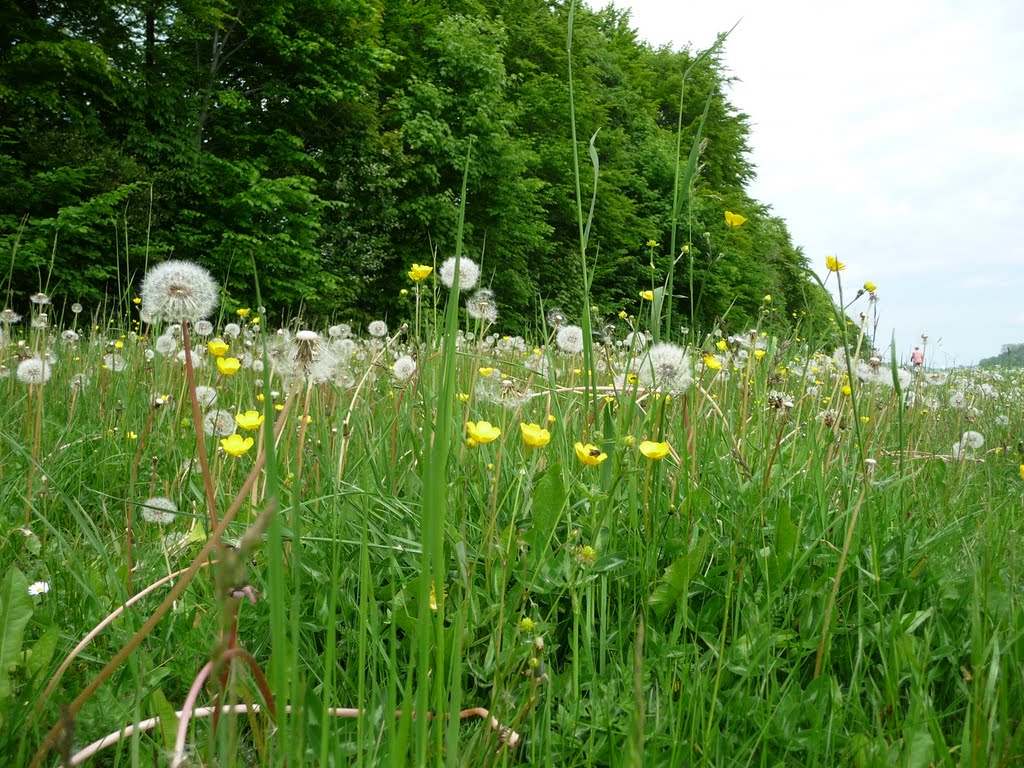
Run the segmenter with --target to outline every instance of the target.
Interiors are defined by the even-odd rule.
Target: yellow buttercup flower
[[[494,371],[494,367],[481,367],[477,370],[479,370],[479,374],[483,377],[488,377],[492,375]]]
[[[236,310],[236,314],[240,317],[245,319],[250,313],[250,308],[240,308]]]
[[[654,295],[653,291],[649,290],[644,290],[639,293],[641,299],[649,301],[654,301]]]
[[[1019,468],[1019,473],[1022,480],[1024,480],[1024,464],[1021,464]]]
[[[426,278],[433,272],[433,268],[430,266],[413,263],[412,268],[409,270],[408,275],[410,279],[416,282],[422,281]]]
[[[722,362],[718,358],[711,355],[706,355],[704,358],[704,364],[708,369],[717,371],[722,369]]]
[[[254,443],[254,439],[250,437],[244,438],[239,434],[235,433],[229,437],[221,439],[221,445],[226,454],[236,457],[241,456],[248,452],[252,447]]]
[[[847,384],[841,387],[841,391],[844,396],[849,396],[852,394],[852,390],[851,386]]]
[[[772,295],[770,294],[766,294],[763,298],[763,302],[766,303],[771,303],[772,301]]]
[[[837,257],[831,255],[826,257],[825,261],[826,267],[830,272],[837,272],[845,270],[846,266],[844,262],[839,261]]]
[[[574,447],[579,460],[583,463],[589,466],[596,466],[608,458],[607,454],[603,452],[597,447],[591,444],[584,444],[578,441]]]
[[[227,353],[229,349],[229,345],[222,340],[218,339],[210,341],[207,345],[210,354],[216,357],[221,357]]]
[[[239,413],[234,416],[237,425],[242,429],[251,431],[259,428],[264,422],[264,415],[258,411],[254,410],[249,410],[243,413]]]
[[[222,375],[228,376],[232,376],[240,369],[241,365],[240,361],[236,358],[232,357],[218,357],[216,360],[217,366]]]
[[[487,421],[483,420],[476,422],[466,422],[466,429],[470,439],[478,444],[485,444],[493,441],[501,434],[501,430]]]
[[[728,348],[728,342],[724,339],[719,339],[716,343],[716,348],[720,351],[726,351]]]
[[[646,246],[650,248],[655,248],[660,247],[660,243],[652,239],[650,239],[646,242]]]
[[[755,358],[759,360],[766,356],[766,350],[762,349],[755,349],[754,354]]]
[[[535,448],[542,448],[550,442],[551,436],[549,430],[545,429],[534,423],[520,423],[520,427],[523,441],[529,446]]]
[[[736,214],[730,211],[725,211],[725,220],[728,226],[734,228],[740,226],[747,221],[747,218],[739,214]]]
[[[874,282],[870,281],[866,281],[863,285],[864,289],[869,292],[874,292],[877,290],[877,286]]]
[[[659,460],[665,457],[670,451],[670,446],[668,442],[658,442],[643,440],[638,447],[639,451],[647,458],[653,460]]]

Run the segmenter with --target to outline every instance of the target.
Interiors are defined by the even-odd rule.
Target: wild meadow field
[[[1024,496],[1024,371],[906,369],[894,350],[872,350],[863,326],[844,349],[817,349],[814,339],[774,337],[755,327],[733,335],[680,333],[655,340],[657,294],[646,291],[627,307],[549,310],[529,338],[501,336],[492,293],[478,290],[476,264],[463,258],[408,269],[409,317],[311,328],[298,317],[278,329],[261,307],[223,310],[211,275],[190,262],[163,262],[107,307],[56,306],[44,295],[3,312],[0,391],[0,762],[6,765],[350,765],[737,766],[1012,765],[1024,760],[1024,655],[1020,526]],[[874,291],[848,291],[850,316],[871,317]],[[820,277],[839,281],[841,265],[831,259]]]

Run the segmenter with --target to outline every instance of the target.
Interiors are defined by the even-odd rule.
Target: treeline
[[[999,355],[980,360],[979,367],[985,367],[1003,366],[1010,367],[1020,367],[1024,366],[1024,343],[1002,345]]]
[[[570,121],[567,32],[570,3],[551,0],[192,0],[128,4],[106,0],[19,0],[0,10],[0,245],[11,258],[4,302],[17,304],[38,290],[85,303],[126,294],[146,264],[172,255],[205,263],[226,286],[226,307],[254,304],[253,260],[268,308],[355,320],[408,314],[405,273],[410,264],[450,255],[455,244],[463,167],[470,157],[464,252],[478,260],[501,308],[500,328],[516,332],[536,320],[541,305],[581,306],[580,251]],[[572,47],[575,113],[586,211],[593,174],[588,154],[591,136],[601,163],[589,254],[596,264],[592,297],[603,313],[636,306],[638,291],[661,283],[685,244],[691,249],[676,265],[675,316],[744,329],[768,306],[768,322],[781,329],[797,319],[826,327],[828,300],[800,271],[805,261],[781,220],[745,192],[754,172],[748,157],[749,123],[724,97],[725,76],[717,57],[650,46],[639,40],[623,10],[575,8]],[[688,189],[674,255],[669,250],[679,125],[684,165],[706,108],[697,173]],[[726,226],[726,209],[748,217],[740,228]]]

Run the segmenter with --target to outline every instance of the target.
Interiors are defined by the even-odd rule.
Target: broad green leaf
[[[0,703],[11,695],[10,672],[12,666],[19,661],[25,628],[33,612],[33,605],[28,592],[29,585],[25,576],[16,568],[11,568],[7,573],[0,589]]]
[[[46,629],[26,654],[26,668],[31,675],[36,675],[46,669],[52,658],[59,636],[59,629],[54,625]]]
[[[537,480],[534,489],[532,501],[533,523],[529,541],[533,553],[546,553],[566,503],[566,493],[562,478],[562,469],[560,463],[554,463]]]
[[[707,550],[709,541],[708,537],[704,535],[690,551],[676,559],[667,569],[651,595],[650,600],[651,607],[657,615],[662,616],[668,613],[686,592],[693,577],[699,571]]]
[[[154,689],[151,694],[151,704],[156,716],[160,718],[158,727],[160,732],[161,740],[166,750],[173,751],[178,723],[178,718],[174,708],[160,689]]]

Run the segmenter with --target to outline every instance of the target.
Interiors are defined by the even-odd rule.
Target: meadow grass
[[[163,763],[175,754],[177,710],[243,704],[216,717],[180,718],[185,754],[196,764],[447,765],[1000,765],[1022,760],[1022,626],[1019,526],[1024,495],[1020,371],[903,371],[853,347],[825,355],[803,340],[774,338],[760,331],[690,340],[683,374],[657,369],[645,335],[646,302],[625,308],[620,335],[590,344],[594,375],[588,387],[583,352],[558,348],[557,329],[538,328],[533,340],[503,337],[458,313],[459,290],[431,290],[432,277],[417,285],[444,326],[415,335],[404,325],[379,338],[337,327],[300,335],[301,323],[268,332],[265,315],[223,316],[206,335],[191,327],[202,421],[220,409],[228,432],[253,437],[252,447],[234,457],[192,417],[180,329],[141,325],[131,303],[105,316],[71,315],[45,329],[12,324],[4,328],[0,486],[4,512],[0,543],[0,753],[5,764],[28,764],[45,744],[70,762],[84,746],[127,725],[161,717],[158,727],[129,734],[86,761],[98,765]],[[65,667],[60,665],[91,629],[151,585],[158,585],[110,621]],[[29,359],[49,360],[46,384],[24,383],[17,367]],[[167,522],[149,522],[152,497],[167,497],[178,510]],[[548,431],[550,442],[532,448],[521,435],[521,423],[535,425]],[[246,432],[233,419],[251,410],[263,413],[263,425]],[[198,471],[197,433],[210,453],[208,473]],[[394,362],[407,355],[416,371],[399,381]],[[242,363],[235,373],[221,373],[217,357]]]

